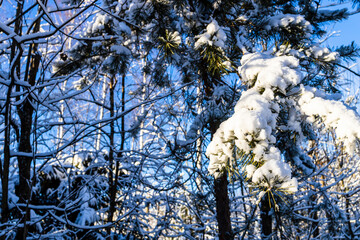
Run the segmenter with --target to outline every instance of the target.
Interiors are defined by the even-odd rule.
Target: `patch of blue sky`
[[[338,47],[342,45],[350,45],[353,41],[359,48],[360,44],[360,14],[358,10],[349,2],[337,6],[325,8],[329,10],[339,8],[348,8],[349,12],[353,13],[345,20],[331,24],[327,25],[327,31],[331,33],[331,37],[326,40],[324,44],[332,49],[336,49]],[[359,90],[360,86],[360,77],[346,70],[344,70],[341,75],[342,89],[344,97],[344,100],[348,99],[353,98],[353,104],[358,106],[358,113],[360,109],[359,102],[360,104],[360,94]],[[347,67],[348,67],[355,72],[360,73],[360,59],[356,59],[358,61],[354,62],[347,63]],[[327,2],[330,4],[332,2]]]

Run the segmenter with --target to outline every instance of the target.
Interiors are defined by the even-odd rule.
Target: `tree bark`
[[[110,204],[109,209],[108,222],[112,222],[113,221],[114,209],[115,208],[114,201],[115,196],[114,187],[114,175],[113,171],[114,153],[114,148],[113,150],[114,144],[114,123],[112,120],[110,123],[110,129],[109,140],[110,144],[109,149],[109,176]],[[110,79],[109,89],[110,113],[110,114],[111,119],[114,115],[114,77],[113,75]]]
[[[2,186],[2,196],[1,209],[2,207],[1,216],[1,222],[3,223],[7,222],[9,217],[8,196],[8,183],[9,177],[10,155],[10,124],[11,112],[10,97],[13,85],[13,81],[12,81],[8,89],[7,97],[5,105],[5,129],[4,150],[4,158],[3,169],[0,165],[1,170]]]
[[[225,171],[222,176],[218,179],[214,179],[214,185],[216,205],[217,220],[218,224],[219,238],[221,240],[228,240],[233,239],[233,236],[231,226],[230,205],[228,193],[228,184],[227,175]],[[221,76],[217,74],[211,77],[207,71],[207,64],[205,59],[201,59],[200,64],[200,75],[204,85],[205,94],[208,99],[212,98],[214,86],[218,85],[220,81]],[[211,119],[210,128],[211,136],[213,136],[217,130],[220,124],[219,120]]]
[[[215,192],[217,219],[219,232],[219,239],[222,240],[228,240],[233,239],[231,226],[230,213],[229,201],[228,192],[228,184],[227,175],[225,172],[222,176],[217,179],[214,180],[214,184]]]
[[[262,239],[269,239],[269,238],[272,233],[272,216],[270,212],[271,208],[271,205],[270,200],[268,194],[265,194],[261,200],[260,212],[261,224],[261,231]]]
[[[6,222],[9,218],[8,199],[8,179],[10,159],[10,131],[11,105],[10,97],[12,88],[16,81],[20,79],[20,67],[23,50],[14,39],[11,46],[10,61],[10,69],[11,82],[10,86],[9,86],[5,111],[5,123],[6,127],[5,132],[4,160],[4,166],[2,180],[3,193],[2,206],[2,222]],[[14,31],[17,35],[21,35],[22,31],[22,16],[24,1],[18,1],[16,11],[16,18],[14,26]],[[23,182],[22,176],[26,175],[21,167],[21,159],[18,158],[19,170],[19,187],[17,192],[20,198],[19,200],[20,202],[24,200],[24,198],[20,197],[20,193],[22,193],[21,185]],[[26,231],[24,231],[24,228],[19,228],[17,232],[16,239],[24,239],[26,236]],[[22,142],[23,134],[24,129],[21,128],[21,134],[19,142],[19,151],[21,151],[20,148]],[[26,213],[25,216],[19,216],[22,217],[22,223],[26,223]],[[19,90],[18,85],[15,89]]]
[[[32,104],[32,98],[30,94],[24,94],[23,96],[25,99],[21,105],[19,105],[17,109],[20,120],[20,138],[18,148],[18,152],[28,153],[32,153],[31,134],[32,134],[33,116],[34,108]],[[20,203],[25,203],[29,204],[31,200],[31,190],[32,186],[30,178],[31,164],[33,157],[31,156],[23,156],[18,156],[19,178],[18,195]],[[24,79],[27,82],[32,86],[36,85],[35,84],[41,58],[37,52],[39,44],[35,43],[30,45]],[[27,206],[23,211],[24,211],[21,223],[23,223],[24,227],[17,230],[16,239],[26,239],[28,230],[26,222],[30,220],[30,210]],[[33,33],[39,32],[40,27],[40,17],[34,25]]]
[[[33,108],[29,102],[31,100],[27,99],[21,106],[19,110],[19,114],[21,125],[21,129],[20,140],[18,150],[19,152],[30,153],[32,152],[31,141],[30,137],[31,133]],[[19,174],[19,178],[18,195],[20,203],[27,203],[30,201],[31,191],[30,173],[31,167],[32,157],[24,156],[19,156],[18,159]],[[19,229],[17,233],[16,239],[26,239],[27,233],[27,228],[26,221],[30,221],[30,212],[28,208],[21,210],[24,211],[21,223],[23,223],[24,227]]]
[[[113,119],[110,123],[110,133],[109,138],[110,142],[109,159],[110,164],[109,169],[109,186],[110,194],[109,205],[108,222],[112,222],[114,217],[115,210],[116,204],[116,196],[118,176],[119,166],[118,161],[116,161],[115,166],[115,179],[114,176],[113,168],[114,164],[114,143],[115,131],[114,122]],[[109,95],[110,105],[110,117],[112,118],[114,115],[115,102],[114,93],[116,84],[116,80],[114,76],[112,76],[110,80],[110,85],[109,89],[110,91]],[[109,239],[112,239],[111,234],[111,228],[107,228]]]

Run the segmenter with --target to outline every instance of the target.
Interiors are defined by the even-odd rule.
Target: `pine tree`
[[[339,69],[347,69],[345,60],[352,60],[357,54],[356,44],[329,49],[322,45],[322,38],[326,38],[325,24],[346,19],[352,14],[345,9],[323,10],[320,2],[305,1],[135,0],[89,2],[65,1],[74,12],[73,20],[82,13],[86,17],[69,31],[57,33],[63,26],[57,27],[39,2],[38,18],[30,25],[17,23],[30,15],[32,7],[19,2],[19,13],[14,15],[15,20],[0,26],[5,42],[11,40],[1,53],[1,61],[8,52],[8,73],[0,72],[1,86],[9,94],[2,100],[4,135],[2,178],[2,217],[4,233],[21,216],[6,215],[9,200],[16,202],[12,188],[16,174],[11,166],[16,163],[14,156],[18,155],[20,183],[16,193],[21,199],[15,204],[24,211],[23,222],[30,221],[32,226],[18,230],[18,237],[106,238],[171,239],[297,238],[314,238],[357,237],[358,189],[349,182],[356,176],[351,167],[357,166],[353,150],[358,148],[359,117],[346,105],[339,101]],[[51,46],[51,58],[36,55],[42,43],[40,39],[50,40]],[[40,27],[47,20],[56,38],[49,39]],[[24,35],[25,51],[17,42],[22,30],[35,35]],[[20,151],[34,154],[14,154],[15,142]],[[50,14],[63,11],[57,5]],[[350,118],[353,128],[344,127]],[[58,48],[54,39],[64,43]],[[70,49],[65,47],[72,37]],[[25,85],[16,78],[29,83]]]
[[[261,54],[257,53],[247,54],[242,57],[239,73],[243,83],[247,85],[248,90],[244,91],[235,108],[235,112],[233,116],[221,124],[212,142],[208,147],[207,154],[210,158],[209,172],[217,178],[225,172],[244,172],[246,178],[250,184],[250,189],[257,190],[261,214],[262,234],[263,238],[269,238],[273,232],[273,214],[270,210],[278,211],[281,207],[277,204],[286,198],[286,193],[297,192],[297,181],[295,177],[310,175],[315,168],[315,164],[304,148],[306,141],[314,140],[312,129],[320,123],[324,125],[326,129],[335,129],[336,135],[342,141],[351,155],[356,145],[357,133],[357,126],[353,128],[354,133],[343,131],[342,121],[359,121],[358,117],[342,103],[328,100],[337,98],[324,92],[333,93],[337,91],[334,87],[336,78],[336,65],[339,60],[340,54],[319,46],[316,42],[314,36],[323,34],[318,24],[324,19],[313,17],[307,21],[307,11],[314,13],[313,9],[308,5],[297,16],[294,12],[285,14],[277,13],[271,16],[263,23],[262,30],[268,32],[269,40],[278,45],[274,50]],[[331,118],[332,114],[338,115],[337,111],[346,112],[342,120]],[[321,112],[316,106],[324,108]],[[279,4],[271,7],[280,8]],[[324,72],[323,76],[319,76],[320,72]],[[264,51],[268,48],[263,45]],[[300,3],[298,7],[303,7]]]

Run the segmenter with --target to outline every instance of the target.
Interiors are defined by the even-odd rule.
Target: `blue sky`
[[[360,13],[352,15],[346,20],[333,24],[327,26],[329,32],[336,31],[338,33],[326,41],[325,45],[333,47],[350,44],[353,40],[357,46],[360,47]],[[348,82],[342,88],[345,100],[349,96],[353,95],[357,95],[358,102],[357,107],[358,105],[358,112],[360,112],[360,103],[359,105],[360,98],[358,90],[360,86],[360,78],[348,72],[344,72],[342,75],[343,82]],[[360,57],[357,62],[357,65],[351,66],[352,70],[360,73]],[[344,7],[351,9],[351,5],[345,5]],[[349,11],[355,11],[354,9]]]
[[[360,13],[356,13],[358,14],[352,15],[347,19],[347,20],[333,24],[328,26],[329,31],[335,31],[339,32],[336,37],[332,37],[332,38],[328,40],[329,45],[332,46],[339,46],[342,44],[349,44],[352,42],[350,41],[355,41],[357,45],[360,45]]]

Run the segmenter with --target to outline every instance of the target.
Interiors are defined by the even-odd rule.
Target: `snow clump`
[[[279,90],[285,94],[287,87],[298,85],[303,77],[301,72],[297,69],[299,62],[297,58],[290,56],[282,56],[274,58],[266,54],[255,53],[253,54],[247,54],[242,58],[241,63],[242,67],[239,68],[239,73],[241,74],[243,82],[250,87],[254,86],[257,90],[262,89],[266,89]]]
[[[221,48],[224,48],[227,37],[224,31],[218,24],[216,20],[213,20],[206,28],[206,32],[195,37],[198,39],[195,43],[195,49],[197,49],[205,45],[206,46],[213,46]]]
[[[309,57],[311,56],[317,59],[327,62],[336,61],[339,57],[339,53],[337,52],[331,52],[328,48],[324,47],[317,46],[313,46],[311,47],[305,51],[305,54]]]
[[[267,188],[281,188],[288,186],[287,191],[294,192],[297,188],[296,179],[291,178],[290,166],[282,160],[280,150],[275,146],[276,140],[275,136],[280,107],[279,103],[280,99],[276,96],[275,92],[280,91],[285,93],[290,86],[294,86],[300,83],[302,76],[301,72],[297,68],[299,63],[295,57],[288,56],[274,57],[264,54],[257,53],[245,55],[242,59],[242,67],[238,68],[244,82],[251,87],[243,93],[235,108],[234,115],[222,123],[214,135],[212,141],[207,148],[206,155],[210,158],[209,171],[215,178],[219,177],[228,168],[235,164],[235,160],[244,154],[252,156],[252,162],[257,163],[257,168],[253,165],[245,164],[245,170],[248,178],[252,178],[253,185],[261,186],[267,183]]]
[[[266,30],[271,30],[271,28],[280,29],[285,29],[290,32],[293,31],[290,29],[295,28],[300,29],[305,35],[305,37],[309,37],[312,32],[313,32],[313,28],[310,23],[303,17],[305,16],[294,14],[278,14],[268,19],[268,25],[264,26]]]
[[[334,131],[336,136],[343,144],[344,150],[351,154],[357,149],[360,137],[360,118],[358,114],[339,100],[338,96],[327,94],[321,90],[302,85],[303,74],[300,70],[298,58],[291,56],[275,56],[264,53],[245,54],[241,61],[241,66],[238,70],[244,83],[249,87],[242,95],[235,107],[233,116],[221,123],[206,151],[210,161],[208,169],[210,174],[217,178],[227,170],[231,171],[240,164],[240,170],[244,171],[252,186],[265,191],[275,189],[289,193],[297,191],[297,180],[291,177],[291,169],[288,161],[306,174],[310,174],[309,166],[313,165],[305,150],[301,148],[306,138],[302,128],[303,123],[307,123],[315,129],[322,129],[326,131]],[[336,59],[336,53],[332,53],[324,48],[314,48],[312,55],[331,60]],[[284,132],[291,134],[285,147],[291,152],[290,156],[284,149],[279,149],[277,144],[285,139],[276,139]]]
[[[325,99],[319,96],[320,95],[316,89],[301,86],[301,95],[299,102],[300,109],[303,114],[307,116],[307,121],[310,123],[315,124],[319,121],[323,124],[325,128],[329,130],[332,129],[335,131],[337,139],[343,142],[344,150],[350,154],[352,154],[356,149],[357,144],[360,138],[360,118],[358,114],[354,111],[341,102],[329,99]]]

